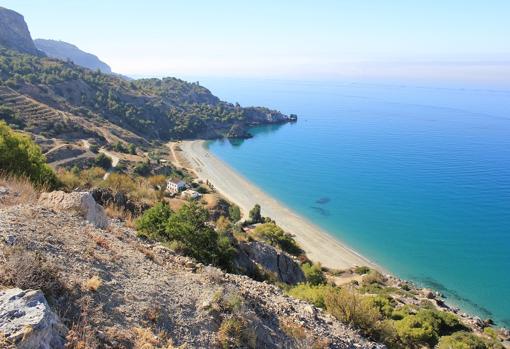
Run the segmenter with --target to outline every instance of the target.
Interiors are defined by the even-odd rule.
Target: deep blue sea
[[[257,128],[252,131],[255,137],[242,142],[216,141],[209,146],[213,152],[262,189],[367,257],[397,275],[443,292],[450,302],[469,312],[494,319],[510,328],[510,90],[479,88],[452,88],[415,87],[408,85],[334,82],[299,82],[268,80],[209,80],[201,81],[221,98],[244,105],[263,105],[299,115],[299,121],[294,124]]]

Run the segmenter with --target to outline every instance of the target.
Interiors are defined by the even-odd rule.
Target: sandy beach
[[[245,217],[247,217],[249,210],[257,203],[261,205],[263,215],[271,217],[286,231],[294,234],[297,241],[306,252],[309,258],[315,262],[319,262],[324,266],[332,268],[344,269],[354,266],[366,265],[380,270],[381,268],[346,246],[317,226],[295,213],[251,183],[228,165],[208,151],[204,146],[205,141],[184,141],[177,143],[170,143],[172,161],[178,166],[187,168],[195,172],[198,178],[208,181],[213,184],[216,190],[229,200],[239,205]]]

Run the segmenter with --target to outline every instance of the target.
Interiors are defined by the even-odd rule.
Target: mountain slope
[[[228,274],[216,268],[199,264],[160,245],[146,243],[136,238],[134,231],[116,223],[103,230],[86,224],[83,218],[66,210],[48,209],[37,204],[0,208],[0,251],[9,257],[0,259],[0,268],[7,271],[19,269],[21,263],[29,263],[20,270],[26,274],[30,264],[49,280],[53,281],[45,291],[46,295],[58,295],[49,301],[54,311],[65,316],[63,320],[70,330],[66,335],[68,347],[107,348],[168,348],[172,346],[148,346],[140,344],[138,329],[143,328],[152,338],[191,348],[223,348],[227,347],[270,348],[383,348],[364,339],[331,316],[304,302],[286,296],[275,286],[255,281],[244,276]],[[52,275],[42,274],[50,270]]]
[[[36,47],[50,57],[59,59],[64,61],[69,60],[78,65],[93,70],[100,70],[102,73],[111,74],[112,72],[110,67],[96,56],[92,54],[80,50],[77,46],[61,41],[41,39],[35,39],[34,43]]]
[[[39,55],[40,53],[35,46],[33,42],[27,25],[24,20],[23,16],[16,12],[2,7],[0,7],[0,45],[9,48],[17,50],[21,52],[35,55]]]

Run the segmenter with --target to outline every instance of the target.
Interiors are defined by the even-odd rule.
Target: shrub
[[[229,217],[232,222],[238,222],[241,218],[241,213],[240,209],[237,205],[233,204],[229,207]]]
[[[151,170],[150,165],[145,162],[140,162],[142,163],[138,163],[134,168],[134,173],[141,176],[146,176],[150,174]]]
[[[162,190],[166,189],[166,177],[162,175],[156,175],[148,178],[148,183],[156,190]]]
[[[435,345],[441,336],[448,335],[457,331],[465,329],[465,328],[457,317],[453,314],[437,310],[427,309],[421,309],[415,314],[411,314],[404,316],[402,320],[396,321],[395,325],[398,335],[403,343],[409,345],[420,343],[422,344]]]
[[[366,266],[358,266],[354,268],[355,273],[362,275],[367,274],[370,270],[370,268]]]
[[[377,271],[375,270],[370,270],[368,273],[363,276],[362,281],[363,285],[366,286],[375,284],[384,285],[385,279],[383,275]]]
[[[330,288],[332,288],[331,286],[319,285],[318,286],[307,284],[300,284],[293,287],[287,291],[287,294],[291,296],[299,299],[304,300],[320,308],[325,308],[325,304],[324,297],[327,292],[331,292]]]
[[[440,338],[437,348],[440,349],[504,349],[501,343],[494,342],[488,341],[472,333],[461,331],[453,334],[449,336],[445,336]]]
[[[48,187],[48,189],[56,189],[60,184],[57,177],[51,168],[46,164],[46,160],[39,147],[27,136],[14,131],[9,127],[4,122],[0,120],[0,171],[7,175],[18,177],[27,177],[36,187]]]
[[[4,249],[4,261],[0,273],[0,285],[17,287],[23,289],[38,289],[42,290],[44,294],[52,300],[64,294],[66,289],[60,280],[60,274],[57,267],[52,263],[48,261],[39,253],[35,253],[27,250],[21,247],[12,247]]]
[[[382,320],[382,316],[378,310],[368,298],[361,295],[353,289],[349,287],[344,287],[335,292],[327,292],[324,296],[324,300],[326,308],[330,313],[343,323],[350,325],[360,330],[365,335],[372,337],[377,337],[377,332],[380,327],[379,321]]]
[[[233,251],[230,244],[224,238],[220,238],[213,228],[207,224],[209,216],[208,211],[200,206],[195,202],[189,202],[183,206],[175,214],[171,216],[166,225],[165,236],[166,240],[170,241],[175,240],[183,243],[186,249],[185,253],[193,257],[204,264],[214,264],[229,269]]]
[[[252,224],[261,222],[262,221],[261,210],[261,206],[258,204],[257,204],[250,210],[249,214],[249,218]]]
[[[311,265],[310,263],[304,263],[301,267],[305,275],[307,282],[311,284],[312,285],[316,285],[325,284],[326,282],[326,278],[321,268],[320,264],[315,264]]]
[[[4,196],[0,196],[0,207],[13,206],[15,205],[33,203],[38,197],[38,193],[33,186],[33,185],[28,179],[24,178],[4,178],[0,177],[0,186],[5,187],[9,190],[9,194]]]
[[[134,181],[128,176],[124,174],[116,173],[111,173],[105,181],[101,185],[108,188],[112,189],[114,192],[118,192],[127,193],[135,191],[136,185]]]
[[[256,333],[249,325],[245,319],[240,316],[230,316],[222,321],[221,325],[218,332],[218,340],[222,348],[256,348]]]
[[[94,161],[94,164],[99,167],[103,168],[104,170],[108,170],[112,165],[112,159],[103,153],[99,153],[96,157]]]
[[[303,252],[294,239],[290,234],[286,233],[279,227],[273,223],[265,223],[258,226],[254,229],[253,233],[255,237],[268,243],[273,246],[277,246],[284,251],[289,253],[293,255],[299,255]]]
[[[139,235],[151,238],[156,240],[160,240],[165,234],[165,228],[168,221],[172,214],[172,212],[168,205],[164,203],[157,203],[156,205],[149,209],[145,211],[143,215],[135,222],[136,228]]]

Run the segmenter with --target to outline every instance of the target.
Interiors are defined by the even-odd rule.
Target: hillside
[[[49,57],[59,59],[64,61],[69,60],[78,65],[93,70],[100,70],[102,73],[109,74],[113,73],[110,67],[96,56],[81,50],[76,46],[72,44],[61,41],[41,39],[36,39],[34,42],[35,46]]]
[[[279,288],[241,276],[225,273],[219,269],[205,266],[160,245],[142,241],[136,237],[134,231],[115,221],[103,230],[87,224],[81,216],[68,209],[63,210],[43,200],[40,204],[24,204],[0,208],[0,250],[5,259],[0,260],[2,267],[0,282],[13,270],[17,270],[13,286],[35,288],[42,288],[53,311],[62,317],[51,326],[34,326],[32,332],[23,336],[25,343],[34,338],[50,338],[56,344],[65,336],[68,347],[91,348],[166,348],[185,345],[189,348],[248,347],[253,348],[383,348],[365,340],[331,316],[304,302],[285,296]],[[20,332],[10,328],[7,340],[21,339]]]
[[[0,45],[9,48],[17,50],[21,52],[35,55],[39,55],[40,53],[35,46],[33,42],[27,25],[24,20],[23,16],[16,12],[2,7],[0,7]]]

